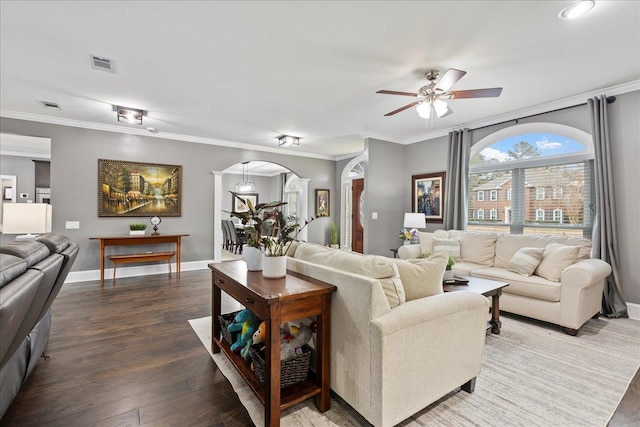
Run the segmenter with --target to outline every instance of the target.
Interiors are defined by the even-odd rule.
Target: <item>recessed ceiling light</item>
[[[61,108],[58,103],[47,101],[41,101],[44,107],[48,109],[61,110]]]
[[[568,20],[577,18],[585,14],[592,9],[595,5],[595,0],[581,0],[566,7],[558,13],[558,17],[562,19],[568,19]]]

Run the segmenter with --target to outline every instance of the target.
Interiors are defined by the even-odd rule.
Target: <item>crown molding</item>
[[[598,89],[588,92],[530,107],[480,121],[465,123],[448,128],[437,130],[406,139],[402,144],[406,145],[424,141],[448,135],[450,131],[468,128],[476,128],[488,126],[507,121],[514,120],[519,118],[548,112],[553,110],[560,109],[587,102],[587,99],[603,95],[614,96],[640,90],[640,80],[635,80],[629,82],[604,88]]]
[[[363,140],[368,138],[380,140],[399,144],[405,144],[405,142],[389,136],[374,132],[368,131],[367,132],[363,132],[358,135],[363,139]]]
[[[166,139],[210,145],[266,152],[284,155],[312,158],[335,161],[335,156],[326,155],[296,151],[289,151],[279,148],[268,147],[252,144],[247,144],[236,142],[203,137],[161,132],[157,133],[151,133],[145,129],[130,128],[113,125],[108,125],[69,119],[15,111],[5,110],[0,110],[0,117],[38,122],[72,127],[103,131],[120,133],[143,136],[153,138]]]

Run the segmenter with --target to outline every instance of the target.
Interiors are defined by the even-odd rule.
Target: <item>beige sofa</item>
[[[288,250],[288,269],[336,285],[337,289],[331,301],[331,389],[375,426],[391,426],[399,423],[459,387],[471,393],[481,368],[489,303],[485,297],[469,292],[442,293],[441,283],[447,257],[442,257],[420,270],[421,265],[379,256],[363,255],[300,242]],[[416,271],[428,271],[422,276],[435,290],[432,296],[418,297],[423,288],[416,288]]]
[[[612,268],[602,260],[590,258],[591,245],[589,240],[559,235],[515,235],[481,232],[440,230],[435,233],[419,233],[420,243],[399,247],[398,256],[404,259],[416,258],[423,252],[432,252],[445,248],[451,242],[459,242],[459,254],[455,254],[455,243],[451,248],[457,261],[453,268],[454,274],[496,280],[510,283],[504,290],[500,302],[500,310],[560,325],[567,334],[576,335],[583,324],[600,312],[604,283]],[[523,248],[542,248],[543,258],[530,276],[513,271],[514,257]],[[562,253],[549,251],[556,248],[560,248]]]

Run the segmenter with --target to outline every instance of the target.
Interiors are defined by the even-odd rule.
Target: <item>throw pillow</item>
[[[452,256],[455,261],[461,261],[460,252],[460,241],[456,239],[442,239],[434,237],[433,240],[433,250],[434,254],[445,252]]]
[[[451,236],[449,236],[449,231],[441,229],[434,231],[433,236],[437,238],[443,239],[447,239]]]
[[[447,253],[439,253],[423,259],[415,259],[405,260],[397,259],[395,260],[404,289],[406,301],[409,301],[442,293],[443,292],[442,281],[448,258]]]
[[[545,248],[536,248],[524,247],[517,251],[510,260],[507,266],[507,270],[526,276],[531,276],[542,260]]]
[[[542,260],[536,269],[535,274],[551,281],[560,282],[562,273],[564,269],[576,262],[580,249],[578,246],[568,246],[556,243],[551,243],[545,247],[544,254]]]
[[[427,252],[432,253],[433,251],[433,233],[423,232],[418,231],[418,235],[421,253]]]

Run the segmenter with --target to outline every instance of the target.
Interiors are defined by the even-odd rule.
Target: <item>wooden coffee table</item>
[[[501,322],[499,318],[499,299],[503,288],[509,285],[508,283],[468,276],[457,276],[468,280],[468,283],[464,285],[456,284],[447,284],[443,285],[444,292],[461,291],[466,290],[492,298],[491,317],[490,326],[492,334],[500,334]]]

